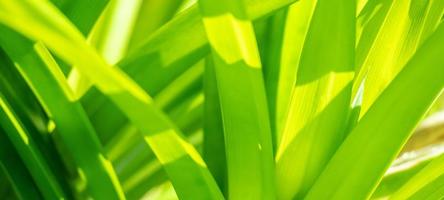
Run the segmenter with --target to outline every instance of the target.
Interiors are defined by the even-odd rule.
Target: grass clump
[[[16,199],[308,199],[440,199],[444,197],[444,154],[414,148],[413,164],[398,171],[402,156],[394,162],[422,119],[442,109],[442,100],[437,100],[444,88],[444,26],[443,22],[444,4],[441,0],[201,0],[133,0],[52,0],[0,1],[0,185],[0,197]],[[409,141],[422,139],[418,136]]]

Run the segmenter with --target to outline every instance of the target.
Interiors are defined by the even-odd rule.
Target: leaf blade
[[[356,126],[335,154],[318,180],[309,193],[306,199],[316,199],[328,196],[333,199],[354,198],[367,198],[374,189],[387,168],[409,136],[411,132],[441,91],[444,83],[438,74],[443,74],[444,60],[441,55],[444,39],[444,26],[442,23],[432,36],[426,41],[409,62],[377,100]],[[391,110],[390,114],[386,113],[387,108]],[[404,98],[406,94],[412,98]],[[333,189],[330,185],[337,186]],[[405,100],[401,104],[400,99]],[[402,119],[402,123],[397,122]]]

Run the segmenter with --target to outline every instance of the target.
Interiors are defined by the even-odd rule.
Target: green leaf
[[[351,86],[354,74],[354,65],[355,31],[354,27],[355,21],[355,6],[353,1],[343,0],[321,0],[317,1],[301,1],[298,9],[306,10],[303,23],[310,23],[304,41],[298,41],[299,44],[303,43],[303,48],[301,52],[297,74],[296,83],[293,90],[287,118],[285,124],[282,135],[282,139],[277,152],[276,159],[278,194],[280,199],[302,198],[322,171],[324,167],[344,138],[351,104]],[[312,16],[310,16],[310,9],[314,9]],[[303,28],[308,25],[300,24]]]
[[[196,27],[197,22],[200,22],[195,9],[181,15],[178,19],[171,22],[159,31],[159,35],[153,35],[146,46],[138,52],[142,55],[134,56],[130,56],[118,64],[124,71],[146,91],[155,98],[162,90],[194,64],[208,53],[208,48],[205,44],[205,37],[203,28]],[[128,122],[125,116],[112,103],[104,97],[98,95],[98,91],[90,91],[90,93],[85,95],[83,101],[86,109],[94,124],[97,124],[96,129],[99,135],[111,135],[109,136],[101,137],[106,144],[112,136],[113,130],[118,130],[125,126]],[[185,51],[180,50],[174,50],[174,45],[178,45],[184,47]],[[167,31],[161,31],[166,29]]]
[[[210,0],[200,0],[199,4],[206,33],[210,45],[215,68],[217,86],[219,95],[225,138],[226,157],[228,176],[228,199],[243,199],[247,198],[256,199],[271,199],[275,197],[274,168],[272,144],[265,90],[261,69],[261,65],[252,23],[248,18],[244,5],[236,0],[222,2],[215,4]]]
[[[153,0],[147,0],[143,1],[135,23],[134,28],[129,44],[129,51],[136,49],[141,44],[149,38],[149,36],[157,30],[167,22],[172,19],[182,4],[183,4],[184,0],[165,0],[161,1]]]
[[[432,182],[423,187],[422,187],[412,196],[408,199],[415,200],[438,200],[443,198],[444,194],[444,176],[441,175],[433,180]]]
[[[422,46],[403,69],[380,96],[369,110],[362,118],[337,151],[308,195],[306,199],[322,199],[326,198],[333,199],[363,199],[368,198],[397,154],[415,127],[425,114],[444,86],[444,82],[441,76],[444,72],[444,58],[442,54],[444,43],[444,27],[442,23],[438,28]]]
[[[41,199],[43,198],[37,188],[34,181],[32,180],[31,175],[18,154],[13,145],[7,137],[5,132],[0,128],[0,146],[3,148],[0,148],[0,169],[4,171],[10,182],[15,193],[18,198],[23,200],[28,199]]]
[[[87,0],[51,0],[63,13],[77,28],[83,35],[87,35],[90,31],[98,18],[107,5],[110,0],[93,0],[95,1]]]
[[[186,71],[164,89],[159,94],[154,97],[154,103],[168,114],[171,119],[178,127],[181,130],[188,136],[189,123],[194,120],[192,113],[194,112],[195,108],[191,106],[190,98],[195,100],[196,94],[200,92],[202,84],[203,62],[200,62]],[[107,143],[106,147],[109,156],[113,159],[121,155],[128,148],[132,148],[132,144],[139,141],[139,137],[131,130],[136,130],[133,124],[127,123],[124,128],[116,132],[109,131],[108,137],[113,137],[111,141]],[[96,128],[107,129],[107,124],[96,124]]]
[[[152,170],[153,162],[157,162],[151,150],[144,145],[144,141],[138,136],[134,134],[138,132],[131,125],[126,132],[118,133],[124,137],[117,140],[119,141],[126,140],[128,141],[121,143],[115,143],[117,146],[111,148],[121,152],[121,146],[124,150],[114,162],[120,178],[122,181],[124,186],[127,190],[128,197],[140,198],[140,195],[160,182],[166,181],[167,177],[163,169],[159,169],[159,166]],[[202,141],[201,133],[203,108],[203,97],[202,93],[198,93],[192,95],[186,99],[180,100],[184,102],[176,108],[172,108],[169,114],[170,117],[183,132],[190,142],[198,149]],[[115,145],[111,143],[110,145]]]
[[[93,198],[124,198],[123,193],[111,164],[103,155],[99,141],[87,117],[80,104],[73,99],[73,95],[63,75],[50,54],[43,45],[39,44],[35,45],[30,41],[5,28],[0,28],[1,33],[0,42],[10,56],[14,61],[16,66],[33,90],[48,114],[54,122],[61,139],[77,165],[86,176],[88,189]],[[82,144],[82,149],[77,145]]]
[[[402,153],[392,164],[388,170],[385,173],[383,178],[376,189],[372,195],[372,199],[381,198],[387,198],[402,187],[410,179],[421,170],[429,163],[434,160],[442,154],[443,154],[444,150],[441,149],[441,145],[431,145],[426,147]],[[413,138],[408,139],[411,141]],[[404,151],[406,146],[404,146]]]
[[[106,62],[112,65],[116,64],[126,53],[127,48],[138,11],[142,3],[141,0],[132,1],[118,0],[111,0],[111,1],[106,9],[102,14],[95,26],[89,35],[88,40],[91,46],[95,47],[98,53],[104,58]],[[69,83],[75,94],[76,98],[81,98],[92,85],[90,81],[86,77],[81,75],[79,71],[75,68],[73,68],[70,73],[68,79]]]
[[[412,177],[398,190],[394,194],[390,196],[390,199],[397,200],[404,199],[408,199],[414,196],[419,192],[427,187],[437,187],[442,189],[444,186],[443,178],[444,176],[444,156],[443,154],[429,163],[422,169]],[[444,191],[439,194],[444,195]],[[439,181],[434,181],[439,179]],[[415,198],[418,199],[420,198]]]
[[[34,142],[27,131],[23,126],[1,92],[0,93],[0,125],[12,143],[25,164],[26,165],[43,196],[48,199],[59,199],[66,198],[64,193],[52,172],[47,165],[41,154],[38,150]]]
[[[51,0],[52,3],[60,9],[63,13],[81,32],[85,36],[87,35],[96,23],[99,17],[103,12],[108,4],[109,0],[96,0],[92,1],[88,0]],[[71,70],[70,66],[61,60],[55,57],[64,74],[68,74]]]
[[[170,82],[190,67],[208,54],[209,50],[207,41],[197,6],[193,6],[178,15],[153,34],[135,50],[128,55],[128,57],[118,64],[123,70],[151,95],[154,96]],[[105,123],[109,126],[109,130],[117,130],[126,124],[125,119],[121,113],[111,106],[111,102],[107,101],[102,97],[98,96],[96,91],[86,96],[84,104],[89,115],[95,115],[92,120],[102,124],[100,116],[108,116]],[[296,0],[279,0],[272,4],[264,3],[266,0],[249,1],[248,9],[253,19],[257,19],[274,10],[294,2]],[[155,74],[157,75],[148,79],[146,77]],[[98,133],[107,132],[98,130]]]
[[[359,71],[355,83],[354,88],[355,92],[363,81],[364,87],[363,101],[361,111],[361,117],[368,110],[375,100],[400,71],[422,42],[436,27],[441,17],[444,10],[444,2],[437,0],[413,0],[409,1],[397,0],[380,0],[369,2],[364,9],[360,21],[363,25],[359,43],[357,49],[357,68]]]
[[[66,193],[67,197],[71,197],[68,184],[64,180],[63,176],[74,177],[75,175],[74,170],[64,163],[60,157],[56,144],[53,140],[53,134],[49,134],[47,125],[49,121],[48,117],[40,105],[36,97],[16,68],[14,64],[2,49],[0,49],[0,90],[12,109],[13,109],[17,119],[19,119],[22,125],[32,139],[35,145],[35,150],[39,151],[43,162],[46,162],[50,171],[54,174],[55,178],[59,183],[62,190]]]
[[[0,21],[5,24],[33,39],[40,40],[60,57],[69,63],[75,66],[97,86],[99,90],[108,96],[125,114],[143,134],[144,138],[166,170],[179,196],[185,199],[222,199],[223,197],[200,155],[183,137],[180,132],[174,125],[153,103],[152,99],[140,87],[117,68],[111,68],[85,41],[82,35],[54,7],[46,2],[35,0],[23,2],[13,2],[1,0],[0,5]],[[187,177],[182,171],[187,171]],[[7,16],[15,16],[13,19]]]
[[[205,60],[204,90],[205,95],[204,116],[204,126],[203,157],[207,164],[210,171],[217,182],[223,193],[227,196],[227,165],[226,161],[224,133],[222,121],[222,117],[217,84],[214,63],[210,55]]]
[[[271,124],[275,137],[275,144],[280,144],[282,137],[285,122],[287,117],[293,90],[296,80],[297,70],[299,66],[300,58],[308,30],[310,22],[316,2],[311,0],[301,0],[291,5],[287,8],[279,13],[270,20],[268,29],[269,35],[263,40],[267,40],[266,49],[261,55],[264,65],[264,76],[270,111]],[[279,32],[274,30],[283,30]]]

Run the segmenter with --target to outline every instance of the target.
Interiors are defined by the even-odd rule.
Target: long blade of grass
[[[162,90],[166,87],[200,59],[204,57],[208,52],[208,48],[201,44],[200,37],[205,38],[204,33],[202,28],[195,27],[196,22],[200,19],[187,13],[183,13],[184,17],[179,21],[173,21],[171,26],[176,27],[170,32],[164,32],[158,37],[154,37],[155,39],[149,43],[152,45],[147,46],[146,54],[136,58],[127,59],[119,64],[125,72],[151,95],[155,97],[160,94]],[[98,91],[92,91],[85,96],[84,103],[86,109],[94,123],[100,125],[104,124],[106,126],[95,126],[99,135],[104,135],[104,142],[108,142],[113,135],[111,130],[118,130],[127,125],[128,121],[126,118],[112,103],[104,97],[98,95]],[[181,54],[181,50],[175,51],[168,45],[180,45],[187,48],[190,47],[192,53],[188,52],[190,56]],[[183,35],[184,37],[174,38],[178,35]],[[106,120],[101,116],[107,116]],[[195,28],[189,29],[190,26]],[[150,78],[145,78],[150,75]],[[175,60],[177,58],[180,60]]]
[[[133,173],[125,180],[124,185],[127,187],[125,188],[129,198],[133,198],[135,199],[139,198],[148,191],[158,186],[159,184],[168,180],[167,174],[166,174],[164,169],[161,168],[161,164],[157,161],[152,159],[149,162],[145,162],[143,166]],[[196,148],[200,148],[201,140],[189,140]],[[197,136],[202,135],[202,131],[198,129],[198,131],[190,135]]]
[[[151,95],[155,96],[169,83],[191,66],[206,56],[209,52],[208,42],[206,38],[200,14],[196,6],[194,6],[181,13],[164,26],[154,33],[136,50],[125,59],[118,64],[122,69]],[[104,97],[99,96],[97,91],[85,96],[84,104],[89,115],[98,123],[104,119],[99,118],[91,115],[103,116],[107,116],[106,124],[113,130],[117,130],[125,125],[125,116],[115,108],[112,108],[111,102],[107,101]],[[264,0],[249,1],[250,3],[247,8],[251,14],[252,19],[257,19],[281,7],[290,4],[296,0],[283,0],[273,1],[277,4],[264,4]],[[157,75],[148,79],[144,77],[155,74]]]
[[[195,6],[189,10],[179,15],[154,34],[150,38],[143,47],[138,50],[137,56],[132,56],[119,64],[122,68],[127,73],[150,94],[157,98],[157,96],[167,84],[208,53],[208,48],[199,13]],[[104,98],[92,93],[86,96],[84,103],[92,118],[99,135],[104,135],[113,132],[107,130],[119,130],[126,126],[127,122],[125,118],[109,101],[103,103]],[[260,2],[251,2],[252,9],[256,9],[255,4]],[[284,4],[280,3],[281,6],[293,2],[287,0]],[[144,77],[155,74],[157,75],[148,79]],[[181,45],[184,48],[178,49],[174,48]],[[260,16],[265,14],[258,11]],[[274,6],[268,5],[271,10]],[[178,32],[182,34],[173,34]],[[103,105],[98,108],[97,105]],[[100,117],[105,115],[106,118]],[[104,140],[109,142],[109,139]]]
[[[343,140],[348,118],[350,111],[351,87],[354,74],[354,65],[355,31],[354,27],[355,21],[355,6],[353,1],[345,0],[318,0],[318,1],[305,2],[309,9],[311,5],[316,3],[301,54],[296,81],[293,91],[289,112],[279,148],[276,156],[277,170],[278,195],[280,199],[302,198],[322,171],[333,153]]]
[[[363,81],[364,87],[363,101],[361,109],[361,117],[368,110],[375,100],[399,72],[408,60],[416,50],[419,45],[436,27],[444,11],[444,2],[433,0],[414,0],[410,1],[388,0],[380,0],[376,1],[369,1],[362,13],[362,19],[363,25],[361,39],[358,45],[357,56],[357,67],[359,71],[355,81],[354,90],[356,91]]]
[[[143,42],[148,39],[149,36],[173,17],[176,13],[182,4],[183,4],[184,0],[165,0],[161,1],[153,0],[145,0],[142,4],[135,23],[134,28],[128,47],[129,51],[136,49]]]
[[[179,61],[183,62],[188,61],[181,65],[189,65],[188,62],[195,63],[206,55],[209,49],[204,47],[208,44],[198,10],[196,6],[193,6],[173,19],[173,20],[157,31],[142,44],[140,48],[133,52],[120,66],[125,69],[127,65],[137,65],[138,61],[151,55],[156,54],[162,58],[160,65],[165,66],[169,66]],[[297,1],[295,0],[276,0],[271,3],[266,0],[244,0],[249,3],[245,6],[248,14],[249,19],[255,20],[278,9]],[[181,46],[183,48],[172,51],[173,46]],[[204,53],[201,53],[203,49],[206,49]],[[150,63],[150,60],[144,63]],[[179,32],[182,34],[175,34]]]
[[[227,165],[226,161],[224,133],[222,121],[222,116],[220,104],[214,64],[211,56],[207,56],[205,63],[204,86],[205,101],[204,110],[204,126],[203,157],[207,164],[209,169],[217,182],[223,193],[227,196]]]
[[[396,200],[405,199],[409,199],[417,193],[426,187],[444,187],[443,176],[444,178],[444,154],[429,163],[422,169],[411,178],[398,190],[394,194],[390,196],[390,199]],[[434,181],[438,179],[442,179],[436,182]],[[444,195],[444,191],[440,194]]]
[[[164,170],[159,169],[160,164],[155,160],[154,161],[152,151],[148,150],[137,140],[137,148],[131,149],[128,156],[123,157],[122,160],[116,161],[121,163],[116,167],[123,167],[122,171],[118,175],[122,177],[124,184],[128,190],[128,194],[134,195],[141,194],[157,184],[161,181],[162,182],[167,180]],[[203,94],[199,94],[195,97],[191,97],[191,99],[184,100],[184,105],[179,107],[171,111],[170,115],[181,129],[182,129],[188,138],[189,142],[199,149],[202,142],[202,132],[201,130],[202,124],[198,123],[202,121],[202,110]],[[194,122],[198,122],[196,127]],[[180,116],[174,116],[178,114]]]
[[[0,169],[4,171],[10,182],[15,193],[18,198],[22,200],[29,199],[41,199],[43,198],[36,186],[34,180],[32,180],[31,176],[28,170],[20,158],[18,154],[13,145],[7,137],[5,132],[0,128]]]
[[[440,156],[444,154],[443,144],[436,142],[423,146],[425,141],[429,141],[430,136],[434,136],[439,135],[440,129],[432,129],[436,122],[434,116],[422,121],[420,127],[416,129],[414,134],[409,138],[408,143],[405,144],[400,155],[391,165],[389,169],[385,173],[383,178],[372,195],[372,199],[388,197],[397,191],[411,179],[416,174],[432,161],[437,159]],[[434,124],[429,122],[434,121]],[[418,144],[417,146],[411,144]]]
[[[264,62],[264,75],[270,109],[271,123],[276,139],[275,143],[280,144],[282,137],[284,126],[288,113],[293,89],[296,82],[296,76],[301,54],[304,44],[315,5],[317,1],[311,0],[301,0],[293,4],[276,16],[275,16],[269,29],[270,35],[266,38],[270,40],[266,51],[261,56]],[[282,30],[282,32],[278,32],[274,30]]]
[[[440,177],[436,178],[430,183],[423,187],[408,199],[410,200],[439,200],[443,198],[444,196],[444,177],[442,174]]]
[[[1,35],[0,40],[3,47],[14,61],[16,66],[26,79],[51,118],[54,122],[64,144],[78,166],[86,176],[88,189],[93,198],[124,198],[123,193],[111,164],[105,157],[102,152],[99,141],[95,132],[80,104],[73,99],[73,95],[67,84],[61,72],[50,54],[43,45],[39,44],[35,45],[30,41],[5,28],[0,28]],[[77,145],[81,143],[82,149]]]
[[[172,83],[156,97],[154,99],[154,103],[165,111],[180,130],[182,130],[187,137],[191,134],[202,119],[202,113],[203,95],[200,93],[202,81],[203,62],[202,62],[191,68]],[[140,148],[143,143],[137,133],[137,128],[129,124],[119,131],[110,143],[106,145],[108,154],[113,161],[115,161],[118,168],[125,166],[125,174],[133,172],[134,167],[140,166],[140,162],[153,159],[146,156],[152,154],[150,148]],[[177,101],[182,103],[172,106],[170,104]],[[189,88],[182,91],[183,87]],[[131,152],[127,156],[127,152]]]
[[[93,27],[93,25],[97,23],[99,17],[109,3],[110,0],[97,0],[93,1],[87,0],[51,0],[52,3],[60,9],[63,13],[79,30],[84,36],[88,35]],[[69,74],[71,70],[70,66],[61,60],[56,57],[55,58],[65,75]]]
[[[47,141],[48,141],[49,136],[47,133],[47,124],[48,118],[46,114],[43,110],[34,94],[18,71],[15,68],[14,64],[6,54],[2,48],[0,48],[0,89],[9,102],[11,102],[11,106],[14,107],[15,111],[18,116],[27,127],[34,127],[35,130],[45,143],[44,145],[49,149]]]
[[[144,134],[144,138],[166,170],[172,181],[178,195],[185,199],[222,199],[223,197],[200,156],[190,143],[185,141],[179,130],[172,123],[153,103],[151,98],[136,84],[118,69],[110,67],[85,41],[82,35],[51,5],[44,1],[37,0],[22,2],[1,0],[0,5],[0,21],[5,24],[31,38],[40,40],[60,57],[76,67],[85,75],[124,112],[127,116]],[[187,171],[187,177],[182,171]]]
[[[11,141],[25,164],[30,172],[38,187],[44,197],[48,199],[59,199],[66,198],[64,193],[56,179],[53,174],[49,169],[33,141],[26,129],[22,125],[21,123],[1,92],[0,93],[0,124]]]
[[[257,19],[263,16],[269,15],[277,11],[282,8],[291,4],[299,0],[276,0],[272,1],[266,0],[240,0],[244,6],[246,17],[251,20]]]
[[[0,49],[0,90],[9,104],[13,109],[17,119],[20,119],[21,124],[29,134],[28,137],[32,138],[36,148],[34,150],[39,151],[42,156],[42,160],[46,162],[50,171],[53,173],[60,186],[69,199],[71,197],[71,193],[69,190],[69,186],[65,181],[64,176],[74,177],[75,175],[69,166],[60,159],[57,147],[54,142],[53,138],[54,134],[49,134],[47,125],[49,121],[48,117],[39,103],[36,97],[16,68],[14,64],[6,54],[3,49]]]
[[[442,54],[444,43],[444,24],[441,24],[429,39],[419,48],[417,52],[403,69],[380,96],[369,110],[363,117],[346,139],[330,161],[326,168],[311,190],[306,199],[367,199],[373,191],[392,161],[396,156],[414,128],[440,93],[444,85],[442,77],[444,73],[444,58]]]
[[[152,179],[153,174],[157,174],[158,170],[145,170],[146,166],[153,162],[155,158],[152,152],[137,135],[137,128],[130,126],[127,131],[122,131],[121,135],[126,135],[119,140],[126,140],[128,142],[120,143],[115,147],[113,149],[120,147],[124,149],[120,157],[115,158],[114,162],[120,178],[124,185],[145,185],[145,189],[149,189],[150,185],[145,182],[153,182]],[[190,142],[197,148],[202,142],[202,138],[196,132],[202,127],[203,113],[203,94],[196,93],[187,99],[183,100],[183,104],[173,109],[168,113],[171,118],[184,133],[188,140]],[[167,176],[162,173],[162,180],[166,180]],[[137,188],[142,188],[144,187],[133,186]]]
[[[228,199],[243,199],[247,198],[256,199],[271,199],[275,197],[274,168],[271,134],[265,91],[260,60],[255,38],[252,22],[248,20],[246,11],[243,3],[236,0],[221,2],[217,4],[210,0],[200,0],[199,4],[204,25],[214,61],[217,85],[220,101],[225,140],[226,157],[228,176]]]
[[[192,97],[189,106],[185,105],[184,107],[188,109],[183,110],[181,105],[177,110],[172,111],[171,116],[175,115],[176,112],[181,113],[185,111],[190,110],[188,114],[181,116],[174,121],[177,121],[177,125],[183,127],[182,130],[184,130],[189,142],[194,145],[197,149],[201,149],[202,141],[202,133],[201,126],[203,109],[202,108],[203,95],[199,94],[196,98]],[[162,169],[157,170],[156,168],[153,169],[153,162],[152,155],[144,159],[142,167],[140,167],[131,174],[131,178],[125,179],[125,183],[132,186],[129,193],[134,194],[143,194],[146,190],[151,188],[155,184],[159,181],[167,181],[165,174]],[[186,119],[183,121],[179,119]],[[188,102],[189,100],[184,101]],[[138,155],[139,153],[135,154]]]
[[[77,28],[85,37],[90,31],[102,12],[108,4],[110,0],[93,0],[95,1],[87,0],[51,0],[52,3],[60,9],[63,13]]]
[[[402,153],[391,165],[389,169],[385,173],[383,178],[376,189],[372,195],[372,199],[379,198],[387,198],[392,195],[402,187],[414,176],[432,161],[435,160],[444,153],[444,148],[440,145],[432,145],[419,149]],[[412,137],[408,140],[411,141]]]
[[[148,68],[142,73],[151,73],[160,75],[152,80],[136,81],[140,84],[153,95],[156,93],[173,78],[198,61],[207,55],[209,51],[208,44],[203,27],[200,14],[196,6],[193,6],[177,16],[163,27],[154,33],[136,50],[132,53],[118,65],[126,72],[137,80],[136,72],[141,73],[141,68]],[[266,0],[249,0],[249,4],[246,8],[251,19],[257,19],[277,9],[294,2],[295,0],[279,0],[272,3],[264,3]],[[173,48],[179,46],[182,48]],[[150,87],[144,86],[149,84]],[[179,32],[182,34],[177,34]]]
[[[136,21],[136,17],[142,3],[142,0],[111,0],[109,4],[101,16],[93,29],[89,35],[88,40],[91,46],[94,46],[97,51],[105,60],[109,64],[113,65],[119,61],[125,55],[135,21]],[[88,91],[92,84],[86,77],[81,75],[79,71],[75,68],[73,68],[70,73],[68,79],[69,83],[75,94],[76,98],[80,98]]]
[[[200,62],[186,71],[158,94],[154,98],[154,104],[167,113],[171,119],[178,127],[181,130],[187,135],[187,130],[188,125],[181,122],[183,117],[182,115],[187,115],[186,118],[192,120],[192,117],[189,115],[192,109],[188,109],[188,99],[194,97],[199,90],[201,90],[203,69],[203,62]],[[130,133],[126,130],[136,130],[135,126],[127,123],[122,130],[117,133],[108,133],[107,135],[101,134],[102,137],[111,138],[113,139],[107,143],[106,147],[108,154],[112,159],[123,153],[127,148],[131,148],[131,145],[139,140],[137,134]],[[107,124],[95,124],[95,127],[108,132],[113,132],[113,130],[106,128]],[[177,107],[184,107],[184,112],[173,114],[173,110]],[[102,116],[106,118],[106,115]]]
[[[427,159],[429,160],[421,161],[413,166],[408,167],[410,168],[405,169],[389,174],[386,173],[376,189],[373,193],[371,199],[387,198],[389,197],[400,188],[412,177],[429,163],[431,159]]]

